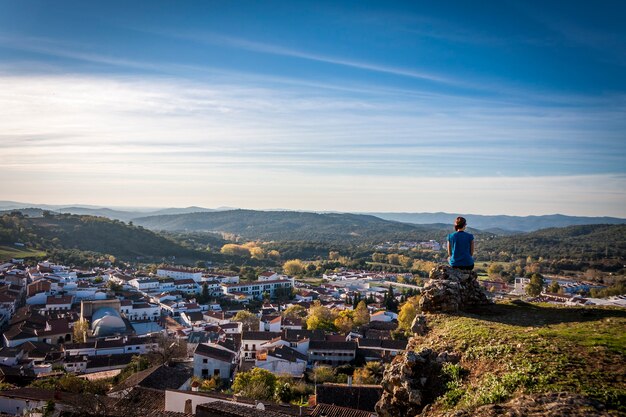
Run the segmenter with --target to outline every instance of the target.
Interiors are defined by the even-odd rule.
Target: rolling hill
[[[341,242],[354,243],[377,242],[398,239],[423,240],[434,239],[442,240],[449,231],[446,225],[415,225],[385,220],[372,216],[365,215],[329,213],[323,214],[304,212],[280,211],[231,210],[227,211],[143,217],[134,219],[134,223],[153,230],[176,231],[201,231],[230,233],[249,239],[295,241]]]
[[[612,259],[623,265],[626,254],[626,225],[608,225],[585,225],[543,229],[529,233],[498,237],[484,240],[477,249],[481,253],[491,253],[494,257],[498,254],[505,252],[515,256],[531,256],[536,258],[553,259],[566,258],[596,260]]]
[[[139,257],[153,258],[172,257],[192,257],[199,258],[198,253],[144,228],[128,225],[122,222],[101,217],[72,215],[68,214],[51,214],[34,218],[5,214],[0,217],[0,244],[12,244],[16,242],[26,243],[28,247],[46,250],[55,249],[78,249],[84,251],[90,251],[108,254],[124,259],[133,259]]]

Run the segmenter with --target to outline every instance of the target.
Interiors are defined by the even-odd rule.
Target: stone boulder
[[[477,274],[473,271],[469,271],[454,269],[447,265],[439,265],[430,272],[429,281],[425,284],[419,304],[421,312],[431,313],[438,312],[456,312],[467,307],[490,304],[490,302],[485,293],[478,283]]]
[[[427,347],[417,352],[409,349],[403,354],[397,356],[385,371],[382,383],[383,395],[376,405],[376,411],[380,417],[415,416],[439,394],[435,387],[441,386],[441,368],[444,361],[458,361],[458,356],[444,352],[435,352]],[[411,348],[411,341],[408,348]]]

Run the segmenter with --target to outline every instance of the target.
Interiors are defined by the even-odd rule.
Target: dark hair
[[[460,216],[456,218],[454,226],[455,230],[457,231],[465,227],[467,222],[465,218]]]

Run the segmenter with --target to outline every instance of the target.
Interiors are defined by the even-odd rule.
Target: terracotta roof
[[[327,404],[317,404],[310,417],[370,417],[374,415],[372,412],[343,407]]]
[[[192,375],[193,371],[191,368],[181,369],[164,365],[158,365],[136,373],[132,375],[116,386],[112,388],[111,392],[116,392],[136,387],[150,388],[159,390],[172,389],[179,389]]]
[[[309,350],[317,349],[326,350],[356,350],[357,346],[355,342],[343,342],[325,341],[311,340],[309,346]]]
[[[206,413],[217,414],[226,417],[286,417],[291,416],[291,414],[283,413],[276,411],[266,410],[268,409],[261,410],[253,407],[230,402],[220,401],[215,401],[204,404],[199,404],[196,409],[196,414],[204,415]]]
[[[227,350],[215,347],[205,344],[198,344],[194,353],[203,356],[218,360],[225,362],[231,363],[235,357],[235,354]]]
[[[374,412],[376,404],[382,395],[382,387],[374,385],[354,385],[350,386],[342,384],[323,384],[317,386],[317,402],[325,404],[338,405],[345,407],[361,410]]]
[[[65,296],[48,296],[46,300],[46,304],[49,305],[70,304],[72,304],[73,296],[71,295],[67,295]]]
[[[244,331],[242,335],[242,340],[253,340],[268,341],[280,336],[283,334],[280,332],[276,332],[254,331]]]

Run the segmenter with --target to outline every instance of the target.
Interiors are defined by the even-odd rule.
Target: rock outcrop
[[[441,374],[442,364],[446,362],[458,362],[459,356],[445,352],[436,352],[427,348],[423,349],[418,352],[412,351],[413,345],[409,343],[408,350],[403,355],[399,355],[386,369],[382,383],[383,395],[376,405],[376,411],[380,417],[416,416],[428,404],[432,402],[441,392],[438,390],[442,387]]]
[[[430,280],[426,283],[422,292],[419,305],[422,312],[428,313],[441,312],[455,312],[470,307],[489,304],[490,302],[485,293],[478,283],[477,274],[473,271],[467,271],[454,269],[447,265],[439,265],[430,272]]]

